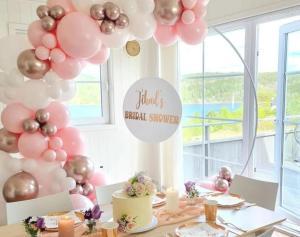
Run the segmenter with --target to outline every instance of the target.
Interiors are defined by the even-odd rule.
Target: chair
[[[98,204],[101,205],[110,204],[112,201],[112,194],[116,191],[123,189],[125,182],[120,182],[122,183],[117,183],[115,184],[98,187],[96,187],[96,195]]]
[[[239,195],[243,198],[248,202],[256,203],[259,206],[263,207],[267,209],[273,210],[275,209],[278,187],[278,183],[263,181],[258,180],[238,175],[235,175],[233,181],[229,190],[229,193]]]
[[[17,202],[9,203],[6,204],[6,214],[7,224],[12,224],[17,223],[23,220],[29,216],[41,216],[46,215],[52,212],[60,212],[69,211],[73,209],[70,197],[68,192],[64,192],[56,194],[35,199]]]

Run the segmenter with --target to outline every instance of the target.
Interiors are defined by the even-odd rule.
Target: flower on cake
[[[134,227],[136,223],[136,217],[132,217],[125,214],[123,215],[122,215],[120,219],[117,221],[119,225],[118,230],[123,233],[126,233],[132,230]]]
[[[140,197],[147,196],[155,194],[156,189],[155,185],[152,181],[150,177],[147,176],[142,173],[139,173],[125,183],[124,191],[128,196],[133,197]]]
[[[187,197],[191,199],[194,198],[199,197],[199,192],[196,188],[196,183],[191,181],[189,181],[184,184],[185,186]]]

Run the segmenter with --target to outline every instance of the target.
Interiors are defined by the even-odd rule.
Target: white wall
[[[263,14],[265,13],[300,5],[300,0],[210,0],[208,6],[206,19],[209,25],[215,25],[236,20]]]
[[[146,62],[148,57],[147,52],[149,47],[153,47],[152,41],[142,43],[141,48],[141,54],[137,57],[129,57],[126,53],[124,49],[113,50],[111,58],[112,70],[111,78],[113,83],[113,95],[114,104],[111,106],[115,116],[115,125],[91,126],[79,127],[85,140],[87,150],[86,155],[92,158],[97,166],[103,165],[108,175],[111,182],[125,180],[137,170],[137,159],[143,159],[143,157],[139,157],[137,148],[139,144],[137,140],[131,135],[125,126],[122,116],[122,103],[126,92],[132,83],[141,77],[140,74],[146,76],[140,68],[143,68],[141,61]],[[35,9],[46,1],[40,0],[0,0],[0,37],[6,36],[9,32],[9,26],[18,24],[19,28],[23,28],[37,18],[35,14]],[[148,68],[147,75],[151,66],[149,61],[144,67]]]

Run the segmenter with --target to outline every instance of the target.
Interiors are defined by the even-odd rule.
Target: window
[[[97,124],[104,124],[109,122],[109,105],[108,82],[108,75],[107,64],[101,66],[97,65],[88,64],[82,71],[78,78],[76,78],[76,87],[77,91],[75,97],[71,100],[67,102],[70,111],[72,123],[76,125]]]
[[[249,86],[248,75],[244,73],[244,66],[232,48],[221,36],[210,30],[208,36],[202,44],[197,46],[188,46],[183,43],[179,43],[179,65],[181,77],[181,93],[183,104],[183,132],[184,178],[198,180],[216,174],[219,168],[224,165],[230,166],[235,173],[240,173],[246,159],[251,144],[248,133],[254,129],[254,114],[253,107],[254,97]],[[300,172],[299,160],[300,154],[300,125],[299,120],[300,116],[299,97],[300,87],[299,64],[299,32],[289,33],[288,47],[286,88],[284,101],[280,102],[278,96],[279,34],[282,26],[300,19],[300,9],[298,8],[293,11],[289,10],[227,24],[217,27],[231,40],[254,74],[258,100],[258,132],[254,152],[246,174],[265,180],[274,180],[279,181],[281,175],[281,185],[280,206],[292,212],[300,218],[299,210],[300,188],[299,184]],[[278,110],[285,106],[285,125],[283,139],[278,142],[275,138],[278,134]],[[276,150],[281,141],[284,145],[284,157],[276,155]],[[279,174],[278,163],[284,164]]]

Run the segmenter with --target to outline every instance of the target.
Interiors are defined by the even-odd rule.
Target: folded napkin
[[[46,229],[54,229],[58,228],[58,224],[60,217],[61,219],[62,215],[57,216],[53,215],[55,216],[43,216],[44,220],[45,218],[45,223]],[[76,224],[83,222],[78,217],[74,211],[72,211],[63,215],[64,216],[66,216],[75,221],[73,222]]]

